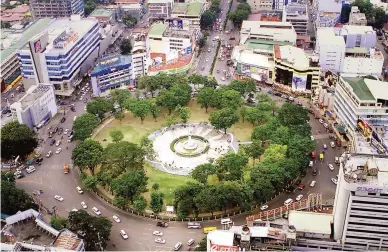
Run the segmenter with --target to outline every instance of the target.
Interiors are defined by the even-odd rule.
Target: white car
[[[327,149],[327,145],[325,144],[323,144],[323,148],[326,149]]]
[[[87,106],[84,106],[84,111],[87,111]]]
[[[62,150],[63,149],[59,148],[56,150],[56,154],[59,154]]]
[[[334,147],[336,146],[334,142],[332,142],[334,141],[330,142],[330,145],[332,148],[336,148]]]
[[[114,215],[113,216],[112,218],[118,223],[122,222],[121,221],[118,216]]]
[[[59,196],[60,195],[56,195],[53,197],[57,200],[62,202],[64,200],[63,197]]]
[[[73,212],[77,212],[78,210],[75,208],[72,209]]]
[[[166,241],[164,239],[160,238],[156,238],[155,241],[155,243],[165,244]]]
[[[206,58],[206,62],[210,61],[208,60],[210,59]]]
[[[63,133],[64,134],[68,134],[69,130],[70,129],[65,129]]]
[[[87,204],[86,203],[82,201],[81,204],[81,206],[85,209],[87,209]]]
[[[211,52],[211,50],[212,49],[208,48],[208,52]]]
[[[122,237],[122,238],[126,240],[127,238],[128,240],[128,236],[124,230],[120,230],[120,234]]]
[[[332,164],[328,164],[329,169],[333,171],[334,170],[334,166]]]
[[[323,119],[319,119],[319,121],[322,125],[324,123]]]
[[[52,151],[48,151],[48,153],[46,155],[47,159],[48,158],[52,155]]]
[[[57,141],[55,145],[58,147],[61,143],[61,140]]]
[[[222,77],[221,80],[224,81],[226,80],[225,77]]]
[[[154,231],[153,234],[154,235],[159,236],[163,236],[163,232],[158,231]]]
[[[29,166],[26,170],[26,171],[28,174],[34,172],[36,170],[34,166]]]
[[[290,198],[288,199],[284,202],[285,207],[286,206],[288,206],[292,204],[293,202],[294,201]]]
[[[335,184],[337,185],[338,181],[337,179],[333,178],[330,180]]]
[[[296,201],[300,201],[303,197],[302,193],[300,196],[299,194],[296,198]]]
[[[312,136],[311,135],[311,140],[314,141],[316,139]]]
[[[314,180],[310,183],[310,187],[314,187],[316,185],[316,181]]]
[[[264,206],[260,206],[262,207],[259,209],[264,210],[268,209],[268,205],[262,205]]]
[[[326,123],[325,123],[322,125],[326,128],[328,128],[328,124]]]
[[[101,214],[100,210],[95,207],[93,207],[92,210],[96,215],[101,215]]]
[[[83,192],[83,190],[78,186],[77,185],[76,189],[78,192],[78,193],[82,194]]]
[[[313,167],[314,162],[313,161],[309,161],[309,167]]]

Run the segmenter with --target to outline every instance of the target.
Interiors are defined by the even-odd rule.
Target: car
[[[173,247],[174,251],[178,251],[182,246],[182,244],[183,243],[179,242]]]
[[[57,133],[58,135],[62,134],[63,130],[63,128],[59,128]]]
[[[36,159],[35,162],[36,163],[41,163],[43,161],[43,157],[40,157]]]
[[[225,77],[221,77],[221,80],[224,81],[226,80]]]
[[[210,61],[208,60],[210,59],[206,58],[206,62]]]
[[[338,181],[336,178],[331,178],[331,181],[335,184],[337,185]]]
[[[85,209],[87,209],[87,204],[86,203],[82,201],[81,204],[81,206]]]
[[[315,169],[314,168],[312,173],[314,177],[315,176],[317,175],[317,170]]]
[[[327,145],[325,144],[323,144],[323,148],[326,149],[327,149]]]
[[[124,240],[125,238],[125,240],[129,238],[127,234],[124,230],[120,230],[120,235],[121,235]]]
[[[68,134],[69,130],[70,129],[65,129],[63,133],[66,134]]]
[[[61,140],[57,141],[55,145],[58,147],[61,143]]]
[[[326,128],[328,128],[329,125],[326,123],[325,123],[322,125]]]
[[[59,154],[62,150],[63,149],[59,148],[56,150],[56,154]]]
[[[285,207],[286,206],[288,206],[292,204],[293,202],[294,201],[290,198],[288,199],[284,202]]]
[[[301,194],[296,197],[296,201],[300,201],[303,197],[303,195]]]
[[[71,107],[71,111],[73,112],[77,112],[76,111],[75,107]]]
[[[319,121],[322,125],[324,122],[324,120],[320,118]]]
[[[190,246],[193,244],[194,244],[195,240],[192,238],[188,240],[187,245]]]
[[[20,173],[13,176],[17,179],[25,177],[26,176],[22,173]]]
[[[120,223],[121,221],[119,217],[115,215],[114,214],[112,218],[116,221],[114,222]]]
[[[305,188],[305,184],[300,184],[298,187],[299,190],[303,190]]]
[[[153,234],[154,235],[159,236],[163,236],[163,232],[158,231],[154,231]]]
[[[168,225],[168,222],[160,221],[158,221],[156,225],[159,227],[168,227],[169,223]]]
[[[101,215],[101,213],[99,209],[95,207],[93,207],[92,210],[96,215]]]
[[[47,159],[48,158],[52,155],[52,151],[48,151],[48,153],[46,155]]]
[[[50,141],[50,146],[54,145],[56,141],[57,140],[53,139]]]
[[[315,180],[311,181],[310,186],[310,187],[314,187],[316,183],[316,181]]]
[[[334,166],[332,164],[328,164],[329,169],[333,171],[334,170]]]
[[[83,189],[82,191],[81,187],[77,186],[76,189],[78,192],[78,193],[82,194],[83,193]]]
[[[87,106],[84,106],[84,111],[87,111]]]
[[[268,205],[264,205],[259,208],[263,211],[267,209],[268,209]]]
[[[207,51],[210,52],[211,52],[211,49],[209,47]]]
[[[29,166],[26,170],[27,173],[29,174],[35,171],[36,170],[34,166]]]
[[[65,117],[62,117],[60,121],[62,123],[64,123],[66,119]]]
[[[313,167],[314,162],[313,161],[309,161],[309,167]]]
[[[334,142],[332,142],[334,141],[330,142],[330,146],[333,148],[337,147],[336,146]]]
[[[314,141],[315,139],[311,134],[311,140]]]
[[[165,244],[166,241],[164,239],[160,238],[156,238],[155,241],[155,243]]]
[[[64,200],[63,197],[59,196],[60,195],[56,195],[53,197],[57,200],[62,202]]]
[[[340,162],[339,157],[335,157],[335,164],[339,164]]]
[[[300,175],[302,176],[300,177],[305,177],[307,174],[307,170],[306,169],[302,169]]]

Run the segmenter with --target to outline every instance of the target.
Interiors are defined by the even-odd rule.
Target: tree
[[[86,170],[84,169],[89,169],[92,175],[94,175],[94,171],[96,167],[96,166],[100,164],[102,160],[103,148],[99,142],[92,139],[86,139],[86,140],[82,142],[73,150],[72,155],[73,164],[79,167],[81,171]]]
[[[221,93],[221,99],[220,104],[221,108],[228,108],[236,110],[238,108],[243,104],[243,100],[239,92],[234,90],[226,90]]]
[[[212,25],[216,18],[216,13],[210,10],[205,10],[207,11],[204,11],[201,17],[200,22],[201,29],[206,29],[210,27]]]
[[[123,19],[123,23],[128,27],[134,27],[137,23],[137,19],[131,15],[129,14],[125,15],[124,15]]]
[[[279,126],[275,131],[273,131],[270,138],[271,142],[270,142],[271,144],[288,145],[290,139],[292,135],[288,127],[283,126]]]
[[[152,97],[154,96],[154,92],[162,87],[161,79],[165,77],[153,76],[142,76],[139,81],[138,88],[141,89],[146,89],[147,92],[151,92]]]
[[[38,210],[38,205],[34,202],[33,198],[29,195],[22,189],[17,188],[14,182],[6,180],[1,180],[1,213],[5,214],[12,215],[18,212],[18,211],[22,211],[27,210],[31,208],[37,210]]]
[[[214,90],[218,85],[216,78],[213,76],[208,76],[208,79],[206,83],[205,82],[205,87],[212,87]]]
[[[101,119],[100,120],[104,119],[105,115],[105,113],[109,112],[113,112],[114,109],[113,100],[101,98],[97,98],[87,103],[87,112],[93,115],[99,115],[97,116]]]
[[[210,116],[209,120],[212,125],[217,129],[223,129],[225,134],[226,134],[226,130],[232,126],[234,124],[238,122],[239,118],[235,110],[229,108],[225,108],[211,113]]]
[[[255,165],[255,160],[259,158],[264,152],[264,148],[262,147],[262,143],[258,141],[253,141],[250,145],[246,145],[245,144],[244,149],[247,155],[253,159],[253,165]]]
[[[59,217],[60,216],[51,216],[50,221],[50,225],[54,228],[58,230],[62,230],[62,229],[66,228],[67,224],[67,219]]]
[[[111,169],[118,169],[122,172],[127,171],[143,171],[144,159],[144,153],[142,149],[136,144],[125,141],[120,141],[120,142],[108,144],[103,153],[102,158],[104,167],[108,167]]]
[[[238,27],[241,26],[241,25],[243,21],[248,19],[250,12],[248,10],[240,9],[236,9],[238,10],[229,13],[229,18],[233,23],[234,25]]]
[[[140,117],[142,124],[149,111],[150,111],[149,102],[146,100],[139,100],[132,104],[132,105],[130,108],[130,110],[135,117]]]
[[[251,12],[251,9],[249,4],[245,2],[241,3],[239,3],[237,7],[237,10],[245,10]]]
[[[378,8],[374,8],[374,27],[378,29],[380,29],[384,27],[384,23],[385,23],[387,17],[385,11],[380,7],[376,7]]]
[[[197,100],[198,103],[201,104],[201,108],[205,108],[206,114],[208,111],[208,109],[212,102],[213,97],[214,93],[214,88],[208,87],[203,87],[205,88],[201,88],[198,93]]]
[[[168,115],[166,116],[166,120],[165,124],[167,127],[171,127],[172,125],[176,124],[176,119],[175,115]]]
[[[128,204],[128,200],[125,198],[121,196],[115,196],[113,200],[113,205],[120,208],[120,209],[124,209],[125,210],[127,208]]]
[[[110,137],[111,137],[113,142],[116,143],[121,141],[124,137],[123,133],[121,132],[123,131],[117,130],[111,130],[109,133]]]
[[[120,45],[121,54],[124,55],[129,55],[132,51],[132,45],[130,39],[123,39]]]
[[[205,85],[207,83],[208,79],[206,76],[203,76],[199,74],[195,74],[195,73],[191,75],[188,78],[189,83],[193,84],[195,88],[196,85],[198,85],[198,86],[202,84],[203,85]]]
[[[216,162],[217,162],[217,173],[220,180],[241,180],[242,178],[243,172],[243,168],[247,165],[248,161],[247,157],[243,155],[234,153],[229,153],[224,156],[220,157]]]
[[[241,107],[239,111],[240,113],[241,118],[243,123],[245,122],[245,118],[247,113],[247,107],[243,106],[244,107]]]
[[[153,158],[155,154],[155,152],[153,146],[153,141],[146,136],[145,136],[141,139],[140,146],[144,154],[145,155],[149,157],[149,158]]]
[[[222,210],[224,210],[224,214],[226,214],[226,210],[240,203],[242,199],[241,195],[242,189],[241,185],[238,182],[234,181],[226,181],[222,182],[216,186],[216,195],[218,196],[218,200],[217,200],[219,208]]]
[[[159,105],[167,108],[169,112],[169,114],[170,116],[172,111],[177,105],[177,101],[176,103],[175,95],[172,91],[168,90],[162,90],[157,98],[157,102]]]
[[[181,120],[183,124],[187,123],[187,122],[189,118],[191,113],[190,114],[190,109],[188,107],[184,107],[178,106],[176,110],[177,113]]]
[[[97,177],[95,176],[87,176],[85,180],[83,182],[85,189],[90,190],[94,190],[96,187],[98,183]]]
[[[73,211],[69,213],[68,220],[70,229],[76,232],[80,238],[82,238],[85,244],[85,250],[90,251],[101,251],[106,249],[109,238],[111,232],[112,224],[108,218],[104,217],[91,216],[87,212],[83,210]]]
[[[207,251],[207,236],[205,236],[198,244],[195,248],[195,251]]]
[[[307,109],[297,106],[294,104],[286,103],[279,109],[278,114],[278,119],[281,124],[285,126],[294,126],[299,125],[306,124],[306,120],[310,119],[309,118]]]
[[[131,201],[131,204],[133,204],[135,198],[141,194],[147,191],[147,185],[148,177],[141,171],[128,171],[123,174],[119,177],[114,180],[112,184],[112,188],[115,193],[115,195],[123,197]]]
[[[160,108],[157,104],[156,100],[155,99],[151,99],[150,101],[149,99],[149,110],[152,116],[156,123],[157,119],[157,118],[160,112]]]
[[[207,182],[208,176],[216,173],[216,169],[215,165],[209,163],[205,163],[197,166],[191,172],[191,177],[201,183],[206,184]]]
[[[1,143],[1,155],[2,159],[8,160],[12,158],[16,158],[18,156],[23,159],[34,150],[38,146],[38,142],[32,130],[28,128],[28,126],[24,124],[20,124],[16,121],[13,121],[6,124],[1,130],[1,137],[0,135]]]
[[[253,80],[232,80],[230,84],[227,86],[228,88],[239,92],[241,94],[239,95],[244,95],[248,94],[252,92],[256,92],[256,85]]]
[[[88,0],[90,1],[86,1],[84,5],[84,10],[85,16],[87,16],[93,12],[97,6],[96,2],[92,0]]]
[[[206,44],[206,42],[207,38],[203,36],[198,40],[197,44],[198,43],[199,48],[203,48]]]
[[[120,111],[121,112],[115,112],[114,115],[115,119],[119,120],[120,122],[120,124],[123,119],[124,119],[125,115],[124,113]]]
[[[2,173],[1,171],[1,181],[7,181],[9,182],[14,183],[16,182],[15,177],[13,173],[14,172],[9,171],[7,172],[3,171]]]
[[[217,190],[216,186],[208,185],[203,188],[197,196],[196,194],[195,201],[196,201],[199,208],[202,212],[209,212],[213,215],[215,210],[217,210],[218,206],[218,199]]]
[[[250,187],[253,191],[253,198],[256,202],[261,203],[263,203],[270,199],[274,194],[274,188],[271,183],[271,182],[268,178],[268,176],[256,167],[254,167],[251,172],[250,175]]]
[[[151,195],[150,207],[153,212],[157,214],[161,212],[162,212],[163,208],[163,193],[156,192],[152,192]]]
[[[73,125],[74,135],[74,139],[77,139],[82,141],[86,139],[87,138],[91,137],[92,134],[94,129],[99,125],[99,119],[93,115],[89,113],[86,113],[79,116],[78,116]]]
[[[145,210],[147,206],[147,202],[145,198],[142,196],[138,196],[134,201],[133,206],[136,211],[141,213]]]
[[[125,106],[124,105],[125,100],[131,97],[131,92],[129,90],[125,89],[114,89],[116,90],[112,90],[110,93],[112,97],[111,99],[121,107],[121,108]]]
[[[201,190],[202,190],[203,186],[202,184],[194,183],[190,182],[186,184],[175,189],[174,194],[174,205],[177,210],[178,215],[181,219],[183,216],[183,218],[187,217],[191,209],[194,212],[195,216],[198,216],[199,212],[198,206],[194,196],[192,195],[198,195]]]
[[[264,112],[259,110],[259,109],[255,107],[253,108],[249,108],[246,113],[245,118],[248,122],[252,123],[253,126],[264,123],[268,120],[269,117],[268,114]]]
[[[157,183],[155,183],[152,185],[152,189],[156,191],[160,188],[160,185]]]

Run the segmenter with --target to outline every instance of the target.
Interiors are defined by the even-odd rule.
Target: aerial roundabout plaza
[[[164,172],[179,175],[188,175],[196,166],[207,163],[211,163],[221,156],[224,155],[230,151],[237,152],[238,144],[233,135],[216,129],[208,123],[188,123],[186,124],[178,124],[158,130],[150,134],[149,137],[153,142],[153,146],[155,154],[153,159],[146,159],[152,166]]]

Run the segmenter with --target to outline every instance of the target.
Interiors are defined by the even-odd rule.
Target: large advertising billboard
[[[213,252],[239,252],[239,250],[237,246],[230,246],[218,245],[210,243],[210,251]]]
[[[303,75],[295,73],[294,72],[292,79],[292,88],[295,90],[306,90],[307,79],[307,75]]]
[[[388,149],[381,137],[376,131],[373,131],[372,134],[371,142],[372,146],[374,146],[377,150],[379,154],[385,154],[383,153],[388,152]]]
[[[284,241],[286,240],[285,234],[281,229],[269,227],[268,230],[268,235],[267,233],[268,238],[277,239],[275,240]]]
[[[183,28],[183,20],[181,19],[171,19],[167,22],[169,22],[169,28],[172,29],[182,30]]]
[[[365,138],[370,139],[372,134],[372,130],[373,131],[371,127],[363,120],[362,119],[358,119],[357,122],[357,127],[359,130],[359,131]]]

